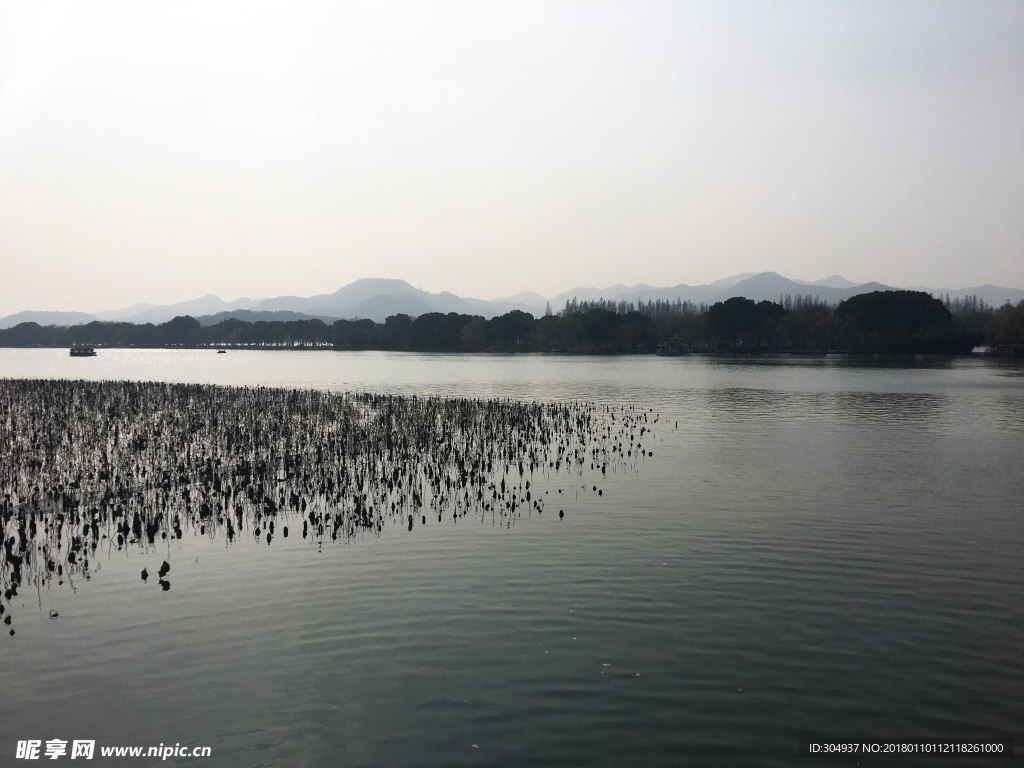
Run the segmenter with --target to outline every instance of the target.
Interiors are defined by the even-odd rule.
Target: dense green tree
[[[938,351],[947,345],[952,337],[952,316],[942,301],[923,291],[877,291],[855,296],[841,303],[835,311],[835,317],[845,328],[848,346],[857,349],[897,352],[907,352],[920,350]]]
[[[340,349],[368,349],[372,347],[373,339],[378,325],[369,319],[360,320],[338,320],[331,327],[335,346]]]
[[[461,333],[463,350],[473,352],[485,349],[487,338],[487,325],[485,320],[481,317],[474,317],[467,324],[463,326]]]
[[[447,314],[437,313],[429,313],[419,316],[411,323],[410,336],[410,349],[418,351],[446,351],[450,352],[459,351],[463,348],[463,339],[462,334],[463,328],[475,319],[481,319],[452,312]]]
[[[638,351],[654,348],[657,342],[657,326],[654,319],[637,311],[633,311],[619,316],[621,320],[616,331],[616,339],[615,348],[630,351]]]
[[[998,345],[1024,345],[1024,301],[1020,301],[1016,306],[1008,303],[999,309],[989,324],[986,330],[986,338],[990,343]]]
[[[162,344],[171,345],[194,346],[202,341],[203,329],[199,321],[190,316],[179,316],[159,326],[156,338]]]
[[[392,350],[409,350],[412,332],[412,318],[406,314],[398,314],[387,317],[383,326],[377,328],[377,348]]]
[[[707,318],[714,330],[718,341],[734,347],[760,347],[763,343],[773,341],[776,337],[779,322],[786,312],[781,305],[768,301],[757,302],[741,297],[735,297],[715,304],[707,311]]]
[[[833,317],[833,309],[825,303],[808,303],[807,305],[788,310],[780,321],[778,331],[780,343],[796,351],[813,350],[826,350],[834,346],[836,337],[837,327]]]
[[[504,349],[521,350],[533,349],[535,320],[531,314],[518,310],[514,310],[504,315],[495,317],[487,322],[488,340],[490,344]]]

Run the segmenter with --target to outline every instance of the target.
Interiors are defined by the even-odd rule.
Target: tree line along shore
[[[491,318],[453,313],[428,313],[415,318],[399,313],[380,323],[370,320],[338,320],[330,325],[319,319],[249,322],[232,318],[207,326],[191,316],[181,316],[160,325],[102,322],[66,327],[25,323],[0,331],[0,347],[68,347],[79,345],[102,347],[171,348],[233,347],[456,352],[514,352],[653,353],[661,343],[677,338],[693,351],[834,351],[906,354],[966,354],[982,344],[1006,354],[1019,355],[1024,351],[1024,302],[996,308],[973,297],[943,300],[918,291],[881,291],[855,296],[835,306],[803,295],[758,302],[739,297],[709,306],[683,302],[568,302],[562,310],[537,318],[519,310]]]

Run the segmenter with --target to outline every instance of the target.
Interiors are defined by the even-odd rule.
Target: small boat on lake
[[[684,343],[677,337],[657,345],[655,354],[659,356],[678,356],[691,354],[688,345]]]
[[[217,354],[226,354],[226,350],[224,349],[218,349],[217,352]]]
[[[70,348],[70,357],[87,357],[96,356],[96,352],[92,347],[80,346],[74,346]]]

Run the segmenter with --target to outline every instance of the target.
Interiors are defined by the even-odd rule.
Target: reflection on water
[[[840,392],[828,393],[794,393],[754,388],[727,388],[701,393],[701,402],[719,418],[747,419],[786,418],[805,420],[822,419],[837,415],[862,425],[888,421],[905,421],[926,428],[929,423],[946,417],[949,398],[941,394],[917,393]]]
[[[61,350],[0,350],[0,376],[23,378],[153,381],[380,394],[508,403],[578,403],[592,426],[562,423],[542,445],[544,417],[507,412],[511,431],[493,434],[493,472],[472,470],[462,459],[478,434],[444,409],[449,426],[433,428],[429,445],[450,453],[449,473],[433,472],[445,456],[408,456],[418,484],[398,465],[403,506],[381,470],[364,470],[365,518],[355,516],[355,472],[397,455],[375,436],[344,460],[344,476],[353,489],[338,508],[326,503],[312,459],[291,479],[284,461],[317,442],[275,443],[275,434],[302,433],[268,394],[269,425],[239,421],[274,452],[253,456],[246,486],[238,473],[208,481],[201,436],[223,435],[226,454],[250,462],[242,433],[210,421],[216,407],[164,409],[170,450],[155,431],[145,450],[171,468],[187,462],[196,472],[133,491],[132,451],[107,452],[113,442],[75,433],[70,441],[99,448],[82,466],[113,459],[128,494],[103,506],[85,491],[96,475],[29,473],[72,497],[51,498],[20,479],[10,486],[28,506],[7,509],[5,539],[21,557],[20,519],[36,520],[36,541],[59,556],[25,561],[18,595],[1,599],[18,634],[0,639],[0,764],[21,738],[96,738],[99,744],[189,743],[213,747],[204,767],[309,766],[794,765],[800,735],[960,737],[1003,731],[1024,741],[1024,630],[1024,520],[1024,388],[1017,363],[965,358],[887,363],[844,358],[580,357],[359,353],[102,350],[96,358],[72,360]],[[56,394],[31,420],[56,437],[75,412]],[[90,582],[65,554],[86,523]],[[354,415],[371,423],[387,402],[347,397]],[[599,444],[612,455],[605,474],[588,450]],[[497,450],[525,459],[521,478],[517,462],[498,468]],[[561,443],[574,470],[549,466]],[[46,455],[67,455],[63,437],[47,442]],[[533,445],[538,455],[532,477],[526,463]],[[164,515],[149,541],[152,513]],[[630,416],[633,445],[620,429]]]
[[[121,382],[0,380],[0,441],[5,447],[5,461],[0,473],[0,493],[4,543],[0,571],[7,606],[4,624],[12,625],[10,605],[26,582],[38,588],[79,576],[89,581],[98,550],[152,549],[159,540],[181,539],[186,532],[231,543],[241,535],[272,542],[276,534],[287,539],[291,526],[318,544],[381,530],[386,522],[407,524],[409,531],[431,519],[489,518],[510,528],[518,517],[546,511],[548,490],[538,495],[536,483],[558,475],[582,477],[586,469],[600,477],[637,469],[659,419],[654,413],[575,402],[554,404],[286,390]],[[160,588],[170,590],[166,560],[157,574]],[[604,495],[595,482],[590,492]]]

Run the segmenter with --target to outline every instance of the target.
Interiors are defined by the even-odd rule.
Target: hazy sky
[[[226,299],[329,292],[359,277],[400,277],[422,288],[487,299],[530,289],[549,296],[578,285],[702,283],[739,272],[770,270],[809,281],[839,272],[850,279],[949,287],[991,283],[1024,287],[1024,2],[619,2],[324,3],[90,2],[0,4],[0,316],[24,309],[101,310],[140,302],[167,303],[213,292]]]

